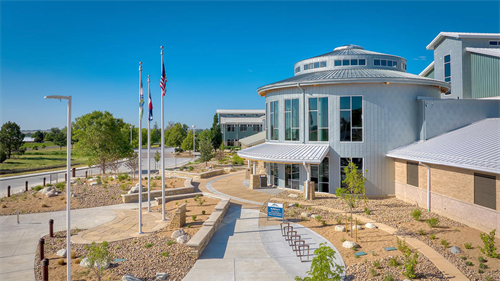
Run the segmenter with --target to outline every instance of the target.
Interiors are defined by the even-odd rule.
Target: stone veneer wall
[[[496,210],[474,204],[474,171],[446,166],[426,164],[431,167],[431,196],[430,194],[431,211],[465,224],[485,232],[489,232],[493,229],[500,229],[500,177],[497,175],[496,186],[496,196],[497,208]],[[409,203],[416,204],[423,208],[427,208],[427,168],[419,165],[419,185],[418,187],[407,184],[406,177],[406,161],[397,159],[395,161],[395,189],[396,197]],[[500,238],[500,232],[495,235]]]
[[[186,221],[186,208],[187,204],[185,202],[184,204],[180,205],[176,211],[173,218],[172,219],[170,224],[169,227],[170,228],[176,229],[181,227],[185,225]]]
[[[194,187],[192,184],[192,178],[187,178],[184,183],[184,187],[175,188],[169,189],[165,189],[165,196],[169,196],[176,195],[192,193],[194,191]],[[121,195],[123,203],[131,203],[138,202],[138,198],[139,194],[137,193],[133,193],[131,194],[125,194]],[[162,190],[155,190],[150,192],[151,196],[151,198],[161,197],[162,195]],[[142,195],[143,202],[148,200],[147,199],[147,192],[143,192]]]
[[[207,178],[223,174],[225,170],[221,169],[217,169],[215,170],[199,173],[194,173],[179,171],[165,171],[165,176],[182,177],[189,177],[194,179]]]
[[[220,201],[216,206],[214,210],[208,219],[204,222],[202,227],[198,231],[187,243],[186,246],[190,248],[190,252],[188,254],[195,259],[198,259],[210,241],[215,232],[222,221],[229,207],[230,203],[230,199],[226,199]]]

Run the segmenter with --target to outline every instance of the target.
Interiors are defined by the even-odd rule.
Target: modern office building
[[[466,99],[487,98],[498,96],[500,91],[500,33],[472,33],[442,32],[427,46],[427,50],[434,50],[434,61],[425,69],[419,74],[422,76],[448,82],[452,85],[452,90],[442,95],[442,98]]]
[[[308,180],[315,182],[315,191],[334,193],[337,188],[343,185],[344,169],[351,160],[363,172],[366,179],[365,188],[368,196],[396,196],[404,200],[433,208],[444,215],[465,217],[464,209],[470,216],[460,220],[484,230],[500,227],[500,158],[497,154],[500,149],[500,99],[474,99],[485,96],[499,96],[494,79],[486,74],[482,78],[473,71],[487,72],[496,62],[495,57],[483,63],[475,59],[468,40],[475,43],[474,48],[488,44],[500,34],[484,36],[482,43],[462,33],[453,39],[449,33],[441,33],[429,46],[436,48],[434,69],[431,65],[420,76],[405,72],[407,61],[402,57],[365,50],[361,46],[347,45],[336,48],[331,52],[294,63],[294,77],[260,87],[256,92],[265,98],[267,119],[266,142],[240,151],[240,156],[251,161],[260,161],[265,163],[269,184],[279,187],[301,190],[307,189]],[[448,55],[440,52],[447,40],[460,40],[462,48],[457,51],[463,57],[444,58]],[[463,61],[468,55],[471,72],[463,70]],[[496,47],[486,52],[496,54]],[[443,74],[451,72],[451,80]],[[462,70],[452,70],[456,66]],[[451,62],[451,71],[447,66]]]
[[[263,131],[265,124],[265,110],[234,110],[218,109],[216,112],[219,118],[219,122],[223,136],[223,141],[225,146],[240,146],[240,139],[253,135]]]

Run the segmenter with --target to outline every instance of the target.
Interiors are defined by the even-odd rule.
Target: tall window
[[[451,82],[451,58],[450,54],[444,56],[444,81],[447,82]]]
[[[268,104],[267,101],[265,105],[266,107],[265,111],[266,113],[266,117],[265,122],[268,122],[270,114],[268,110]],[[270,136],[269,138],[269,133],[268,129],[269,125],[268,124],[270,123],[266,123],[265,130],[266,128],[266,141],[269,140]]]
[[[299,189],[300,175],[300,165],[298,164],[286,164],[285,167],[285,187],[288,188],[295,189]]]
[[[340,141],[347,142],[363,142],[363,135],[362,106],[362,96],[349,96],[347,97],[340,97]]]
[[[253,132],[257,132],[261,131],[261,129],[262,125],[258,124],[255,124],[251,127],[253,128]]]
[[[344,169],[346,167],[348,167],[350,161],[352,161],[356,166],[359,173],[363,173],[363,158],[340,158],[340,183],[341,187],[345,188],[348,186],[342,181],[344,181],[346,177]]]
[[[235,125],[231,124],[228,124],[227,127],[227,132],[234,132],[235,130]]]
[[[496,199],[497,190],[496,192],[496,177],[494,176],[476,173],[474,173],[474,204],[476,204],[496,210],[495,209],[497,204]]]
[[[407,162],[407,184],[412,185],[418,187],[418,176],[419,178],[418,171],[418,164],[416,163]]]
[[[311,181],[315,182],[315,191],[324,192],[329,192],[329,158],[325,157],[323,161],[322,161],[320,165],[311,165]]]
[[[240,132],[246,132],[247,130],[247,125],[246,124],[242,124],[238,127],[240,127],[239,130],[240,128]]]
[[[270,102],[270,130],[271,135],[270,139],[273,140],[278,140],[279,138],[279,102],[277,101],[274,101]]]
[[[309,98],[309,141],[328,141],[328,100],[327,96],[322,98]]]
[[[272,185],[277,186],[279,185],[279,165],[275,163],[270,163],[270,176]]]
[[[285,100],[285,140],[290,141],[298,141],[300,133],[299,132],[299,99],[293,99],[289,100]]]

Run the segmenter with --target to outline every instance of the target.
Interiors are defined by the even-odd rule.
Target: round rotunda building
[[[394,194],[394,162],[386,156],[388,151],[420,140],[425,124],[422,120],[424,103],[418,101],[428,98],[440,99],[440,94],[450,89],[449,83],[412,74],[406,72],[407,61],[402,57],[369,51],[355,45],[345,45],[335,49],[331,52],[294,63],[294,77],[260,87],[257,91],[259,95],[265,97],[266,117],[266,143],[241,150],[239,156],[248,160],[264,162],[269,184],[284,188],[303,190],[305,180],[315,181],[315,191],[333,193],[342,185],[344,167],[351,161],[363,172],[366,179],[365,188],[368,196],[385,196]]]

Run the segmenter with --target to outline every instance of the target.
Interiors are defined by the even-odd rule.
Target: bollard
[[[8,186],[7,191],[7,197],[11,197],[10,193],[11,187],[12,186]]]
[[[88,171],[85,171],[85,178],[88,178]]]
[[[39,250],[40,260],[44,260],[44,242],[45,244],[44,238],[40,238],[39,241]]]
[[[43,185],[45,188],[46,184],[46,179],[44,176],[43,181]]]
[[[72,171],[72,177],[76,177],[76,168],[73,168]]]
[[[49,222],[49,237],[54,237],[53,234],[53,226],[54,222],[53,219],[50,219]]]
[[[43,281],[47,281],[49,280],[48,275],[48,271],[49,261],[48,259],[44,259],[42,262],[42,279]]]
[[[28,189],[28,181],[26,181],[25,184],[25,190],[27,193]]]
[[[65,181],[67,182],[68,179],[67,178],[68,174],[67,176],[67,173],[65,173]]]

